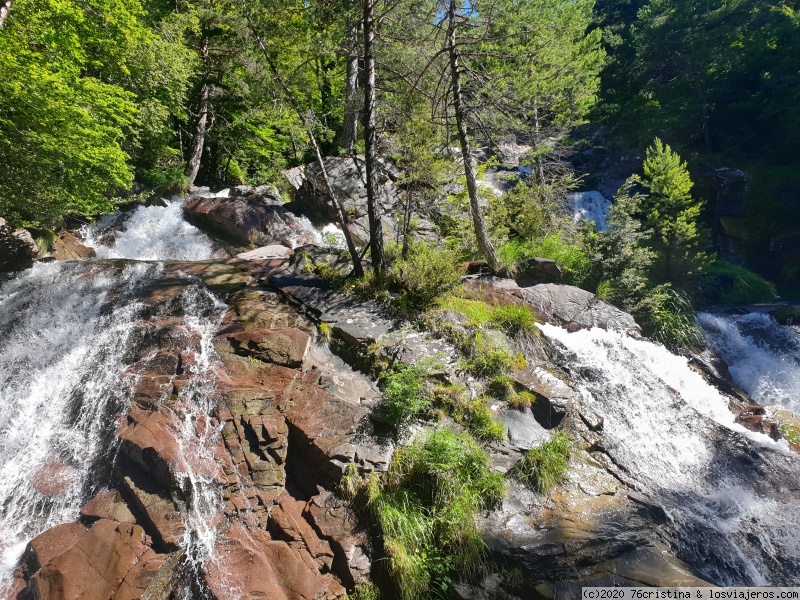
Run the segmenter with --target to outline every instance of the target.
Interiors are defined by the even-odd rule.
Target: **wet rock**
[[[505,425],[510,443],[518,448],[526,450],[539,445],[548,439],[551,434],[536,419],[530,409],[520,410],[504,408],[496,411],[492,416],[498,421]]]
[[[227,336],[236,353],[245,356],[251,356],[263,361],[289,367],[297,367],[301,366],[310,346],[310,337],[305,332],[292,328],[279,328],[275,329],[252,329]]]
[[[77,237],[71,233],[64,233],[53,243],[52,254],[55,259],[64,261],[75,260],[80,260],[95,257],[96,253],[94,249],[87,247],[80,243]]]
[[[576,287],[556,284],[541,284],[521,289],[521,299],[549,322],[564,327],[570,332],[595,327],[612,331],[616,331],[636,336],[641,335],[641,330],[630,315],[597,298],[594,294]]]
[[[12,230],[4,219],[0,218],[0,272],[11,272],[31,267],[39,257],[39,251],[30,233],[24,229]]]

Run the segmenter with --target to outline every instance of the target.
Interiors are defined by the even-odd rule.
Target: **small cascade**
[[[800,458],[763,435],[748,432],[735,423],[725,398],[688,365],[687,359],[672,354],[660,345],[598,329],[571,332],[546,324],[541,330],[560,350],[559,362],[569,372],[583,403],[603,418],[602,441],[613,462],[624,467],[624,476],[663,511],[666,521],[661,534],[675,547],[679,557],[695,567],[702,576],[719,585],[800,584],[800,500],[794,483],[800,475]]]
[[[98,258],[118,258],[140,260],[181,260],[192,261],[207,260],[212,257],[213,247],[209,238],[183,219],[182,204],[179,200],[166,200],[164,206],[142,206],[129,213],[119,213],[101,218],[94,226],[85,226],[82,231],[83,243],[96,251]]]
[[[595,228],[599,231],[605,231],[607,228],[606,218],[611,206],[611,201],[597,191],[589,191],[570,194],[568,198],[570,202],[573,213],[573,219],[576,224],[583,219],[594,222]]]
[[[108,459],[112,456],[116,414],[125,406],[134,379],[125,372],[125,356],[132,330],[142,308],[134,292],[158,272],[158,266],[143,264],[129,265],[120,274],[93,264],[41,263],[0,287],[0,590],[9,583],[10,572],[28,540],[48,528],[75,519],[79,508],[108,478]]]
[[[800,412],[800,336],[794,326],[782,326],[770,315],[757,312],[751,312],[743,315],[698,313],[698,322],[703,327],[708,345],[726,361],[733,379],[757,403],[765,405],[780,405],[794,412]]]

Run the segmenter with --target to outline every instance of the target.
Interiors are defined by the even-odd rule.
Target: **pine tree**
[[[667,145],[657,138],[646,152],[646,159],[643,164],[643,177],[635,179],[649,191],[641,199],[638,209],[644,228],[653,232],[650,244],[657,256],[653,269],[653,276],[656,281],[681,284],[689,277],[703,272],[712,261],[707,244],[708,236],[698,223],[704,201],[694,199],[691,193],[693,185],[686,163]]]

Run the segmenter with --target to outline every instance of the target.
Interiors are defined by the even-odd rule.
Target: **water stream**
[[[800,412],[800,336],[795,326],[783,326],[767,313],[750,312],[745,314],[699,313],[698,320],[705,332],[709,346],[727,362],[733,379],[755,402],[765,405],[780,405],[794,412]]]
[[[217,514],[222,500],[213,451],[220,433],[209,418],[213,408],[215,354],[210,341],[227,307],[214,297],[202,283],[189,278],[178,301],[149,306],[140,300],[161,279],[164,263],[136,261],[199,260],[210,258],[212,247],[209,239],[182,219],[179,201],[160,207],[141,207],[125,218],[124,230],[109,237],[108,232],[121,215],[110,216],[82,233],[87,243],[95,248],[99,258],[136,259],[124,264],[103,260],[38,264],[0,286],[0,595],[9,584],[17,561],[29,540],[53,526],[77,520],[79,508],[110,483],[118,442],[115,433],[119,416],[127,411],[140,369],[147,363],[148,349],[141,325],[154,317],[179,315],[183,324],[180,345],[187,380],[173,406],[177,424],[174,434],[183,458],[174,470],[186,498],[183,572],[195,573],[213,548],[216,532],[211,516]]]
[[[675,548],[679,557],[695,567],[702,576],[720,585],[800,584],[800,457],[790,452],[785,442],[776,443],[765,436],[747,431],[735,423],[726,399],[687,364],[687,360],[649,342],[598,329],[570,333],[551,325],[542,325],[542,332],[562,348],[561,363],[569,372],[584,403],[603,417],[602,440],[610,456],[647,497],[662,509],[667,521],[663,534]]]

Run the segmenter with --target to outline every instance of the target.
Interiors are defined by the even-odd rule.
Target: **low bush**
[[[415,241],[406,259],[400,259],[395,262],[390,271],[389,276],[394,284],[400,291],[409,307],[418,309],[427,307],[437,297],[449,292],[460,283],[462,274],[457,264],[457,256],[451,250],[439,250],[432,244]]]
[[[385,372],[379,377],[379,386],[383,395],[383,399],[375,415],[381,420],[392,425],[397,426],[426,411],[430,406],[430,400],[426,392],[424,379],[425,373],[420,369],[404,365]]]
[[[512,469],[510,473],[513,477],[531,489],[540,493],[546,494],[557,484],[562,481],[567,469],[571,451],[572,441],[565,433],[559,431],[551,439],[537,447],[528,451]]]
[[[399,597],[408,600],[439,594],[444,596],[454,577],[471,578],[485,571],[487,553],[476,523],[479,510],[496,506],[502,499],[505,489],[503,475],[490,472],[488,455],[467,435],[441,428],[396,451],[388,470],[383,476],[372,476],[366,487],[366,509],[382,532],[387,569]]]

